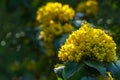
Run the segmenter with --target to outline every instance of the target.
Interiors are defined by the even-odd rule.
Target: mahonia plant
[[[67,4],[63,5],[61,3],[55,2],[49,2],[44,6],[40,7],[37,12],[37,18],[36,16],[37,21],[41,24],[40,26],[42,30],[40,33],[41,37],[42,36],[46,50],[47,50],[48,55],[54,55],[54,48],[53,43],[54,39],[55,39],[63,34],[67,34],[71,33],[74,29],[74,28],[70,23],[69,21],[72,20],[75,14],[75,11],[68,5]]]
[[[43,24],[47,24],[48,22],[48,25],[51,21],[55,22],[53,21],[57,22],[56,21],[60,22],[72,20],[75,13],[73,9],[68,5],[67,4],[63,5],[61,3],[55,2],[49,2],[44,6],[39,8],[37,12],[37,21]]]
[[[76,12],[83,12],[87,14],[88,15],[95,15],[93,16],[97,15],[98,9],[98,2],[95,0],[86,0],[88,1],[80,2],[76,8]]]
[[[72,61],[76,61],[78,62],[83,59],[92,60],[103,62],[104,61],[108,62],[115,61],[116,61],[116,45],[112,38],[113,37],[111,37],[102,30],[98,29],[94,29],[89,23],[86,23],[82,25],[80,29],[72,33],[66,41],[64,45],[61,48],[58,55],[59,59],[63,60],[63,61],[67,60]]]
[[[61,64],[63,66],[60,66],[54,69],[54,71],[57,75],[59,80],[117,80],[115,79],[119,80],[120,78],[119,76],[120,72],[120,60],[117,60],[116,49],[116,44],[111,36],[104,32],[104,30],[94,28],[90,23],[86,22],[82,23],[80,28],[77,30],[71,33],[64,44],[64,46],[63,44],[58,52],[58,58],[64,62],[65,63]]]

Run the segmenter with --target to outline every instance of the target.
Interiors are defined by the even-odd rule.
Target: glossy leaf
[[[78,80],[84,75],[84,64],[82,63],[79,64],[75,62],[71,62],[67,61],[65,65],[65,70],[64,68],[63,76],[65,80],[75,80],[73,79]]]
[[[111,63],[109,64],[108,69],[111,73],[114,78],[118,80],[120,80],[120,60],[116,61],[118,62]]]
[[[54,68],[54,72],[56,73],[59,78],[63,78],[62,73],[63,75],[63,72],[64,66],[60,66],[56,68]]]
[[[86,61],[85,64],[88,65],[88,66],[93,68],[100,72],[100,74],[104,75],[105,77],[106,75],[106,69],[101,63],[92,61]]]
[[[83,77],[79,80],[98,80],[96,78],[90,77]]]

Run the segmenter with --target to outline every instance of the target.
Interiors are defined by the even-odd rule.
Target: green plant
[[[58,53],[58,56],[60,60],[65,61],[62,66],[60,66],[57,68],[55,68],[55,73],[57,74],[58,78],[60,78],[63,80],[113,80],[120,79],[119,75],[120,73],[120,60],[117,60],[116,51],[116,45],[112,38],[113,37],[111,37],[103,31],[99,29],[95,29],[88,23],[83,23],[80,29],[72,33],[68,38],[65,43],[61,48]]]

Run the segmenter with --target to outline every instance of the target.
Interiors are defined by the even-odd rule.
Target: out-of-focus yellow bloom
[[[86,3],[86,9],[87,7],[86,12],[87,14],[91,14],[96,15],[98,10],[98,4],[96,0],[88,0]]]
[[[41,35],[44,41],[48,41],[51,42],[55,37],[59,36],[65,33],[69,33],[72,32],[74,30],[74,27],[71,24],[67,23],[63,25],[60,24],[60,23],[52,23],[52,24],[49,24],[49,26],[43,25],[43,26],[41,26],[42,27],[42,31],[40,32],[40,35]],[[49,39],[49,38],[51,38]],[[51,40],[50,40],[51,39]]]
[[[61,48],[58,55],[59,59],[64,60],[62,61],[68,60],[73,61],[77,61],[77,62],[81,60],[82,59],[93,60],[101,62],[105,61],[107,62],[116,61],[116,45],[112,38],[108,35],[102,30],[98,29],[94,29],[89,23],[86,23],[82,24],[81,28],[78,30],[72,33],[66,41],[64,45]]]
[[[53,44],[52,42],[44,42],[44,43],[47,53],[48,56],[53,56],[55,54]]]
[[[104,77],[103,75],[100,75],[96,78],[99,80],[114,80],[114,79],[111,74],[110,72],[107,72],[108,77]]]
[[[77,5],[76,10],[78,12],[85,12],[86,8],[85,5],[86,7],[85,2],[81,2]]]
[[[31,61],[26,64],[26,68],[31,71],[34,71],[35,70],[37,65],[35,61],[33,60]]]
[[[75,12],[70,6],[66,4],[67,5],[62,5],[61,3],[55,2],[50,2],[48,3],[44,6],[40,7],[37,12],[37,18],[36,16],[37,21],[41,23],[42,24],[50,24],[48,23],[52,20],[55,21],[59,21],[57,22],[61,21],[64,22],[62,21],[67,21],[72,20],[75,14]]]
[[[65,26],[60,24],[63,23],[61,22],[72,20],[74,16],[75,12],[70,6],[66,4],[67,5],[62,5],[61,3],[55,2],[49,2],[44,6],[42,6],[42,7],[38,9],[37,14],[37,18],[36,16],[37,21],[41,23],[42,32],[41,33],[42,36],[45,41],[49,39],[49,35],[52,36],[58,36],[62,34],[64,30],[65,33],[70,33],[73,29],[73,27],[68,23],[65,24]]]
[[[96,15],[98,11],[98,2],[95,0],[86,0],[88,1],[79,3],[76,9],[77,12],[84,12],[89,15]]]
[[[63,30],[61,24],[52,24],[54,25],[50,25],[51,31],[53,34],[53,35],[58,36],[62,34],[63,32]]]
[[[63,26],[63,31],[66,33],[71,33],[74,29],[74,28],[71,24],[67,23]]]
[[[54,53],[54,49],[52,43],[53,45],[53,41],[56,37],[61,35],[65,33],[69,33],[73,31],[74,28],[71,24],[67,23],[64,25],[62,25],[59,23],[50,22],[52,23],[48,25],[50,26],[44,25],[41,26],[42,30],[40,33],[41,36],[44,42],[46,50],[47,50],[49,56],[50,54],[53,55]],[[49,46],[48,47],[48,45],[49,45]]]
[[[40,26],[42,30],[40,33],[40,34],[43,39],[44,44],[47,51],[48,55],[53,55],[54,53],[53,40],[57,37],[65,33],[69,33],[72,32],[73,28],[72,25],[71,25],[68,23],[66,23],[70,20],[72,20],[75,14],[75,11],[68,5],[67,4],[63,5],[61,3],[55,2],[48,2],[47,4],[38,9],[37,13],[37,17],[36,18],[39,23],[41,23],[41,26]]]
[[[40,33],[41,37],[42,35],[43,41],[48,42],[52,42],[54,38],[54,37],[51,33],[50,35],[48,31],[48,33],[43,31],[41,31]]]

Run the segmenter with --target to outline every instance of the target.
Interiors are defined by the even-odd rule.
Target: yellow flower
[[[43,25],[41,26],[42,30],[40,33],[40,34],[45,42],[46,41],[52,42],[52,41],[54,38],[55,37],[62,35],[64,33],[68,33],[72,32],[74,28],[71,24],[67,23],[64,24],[66,25],[62,25],[59,23],[54,23],[52,20],[51,23],[48,25]]]
[[[98,10],[98,2],[95,0],[88,0],[86,3],[86,12],[87,14],[91,14],[96,15]]]
[[[48,33],[44,31],[41,31],[40,34],[41,35],[44,42],[52,42],[54,38],[54,36],[53,35]]]
[[[70,20],[72,20],[75,14],[75,11],[68,5],[67,4],[63,5],[61,3],[55,2],[48,2],[47,4],[39,8],[37,12],[36,11],[37,16],[36,14],[36,19],[40,24],[41,22],[41,27],[40,25],[42,32],[41,30],[40,34],[43,40],[44,44],[44,45],[49,56],[52,55],[54,55],[55,52],[54,51],[53,41],[55,38],[56,37],[57,37],[63,34],[64,33],[70,33],[73,29],[73,27],[69,24],[65,23],[67,24],[63,25],[62,24],[69,21]],[[65,26],[65,29],[64,27]]]
[[[53,35],[58,36],[62,34],[63,32],[63,30],[61,24],[57,23],[59,24],[54,24],[50,25],[51,31]]]
[[[68,6],[70,5],[65,4],[67,5],[63,5],[63,6],[60,10],[60,12],[58,16],[60,21],[67,21],[72,20],[75,14],[75,13],[73,9]]]
[[[88,0],[85,2],[80,2],[77,7],[76,10],[78,12],[84,12],[89,15],[96,15],[98,11],[98,2],[95,0]]]
[[[74,28],[71,24],[67,23],[63,26],[63,30],[65,33],[69,33],[73,31],[74,29]]]
[[[67,5],[62,5],[61,3],[55,2],[49,2],[44,6],[40,7],[37,12],[37,15],[36,20],[42,24],[50,24],[48,23],[52,20],[56,22],[63,21],[61,22],[66,21],[72,20],[75,14],[75,12],[70,6],[66,4]]]
[[[82,25],[80,29],[72,33],[68,38],[65,43],[61,48],[58,53],[59,53],[58,55],[59,59],[64,60],[62,61],[68,60],[73,61],[77,61],[77,62],[81,60],[82,59],[93,60],[101,62],[105,61],[107,62],[116,61],[116,45],[112,38],[113,37],[111,37],[104,32],[103,30],[97,29],[92,28],[90,24],[88,23],[86,23]]]
[[[45,25],[47,24],[41,26],[42,30],[40,33],[40,35],[44,43],[44,45],[48,54],[48,56],[51,56],[55,54],[53,46],[53,41],[55,38],[56,37],[62,35],[64,33],[68,33],[72,32],[73,27],[72,26],[72,25],[66,23],[66,24],[62,26],[60,23],[53,23],[55,22],[51,20],[49,25]],[[67,28],[64,28],[65,27]]]
[[[85,12],[85,2],[81,2],[77,5],[76,10],[78,12]]]

